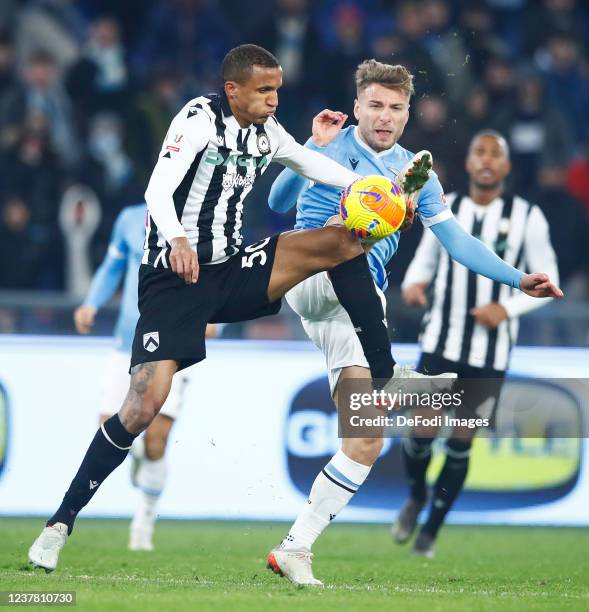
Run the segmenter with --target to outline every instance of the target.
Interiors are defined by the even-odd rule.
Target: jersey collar
[[[393,152],[397,146],[397,142],[390,148],[377,153],[362,140],[359,134],[358,126],[355,124],[353,131],[353,135],[358,145],[367,151],[370,155],[374,157],[379,158],[383,157]]]

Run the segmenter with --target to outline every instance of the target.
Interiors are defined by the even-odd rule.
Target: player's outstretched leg
[[[140,493],[140,499],[130,526],[129,543],[129,549],[136,551],[150,551],[154,549],[153,542],[153,535],[156,519],[156,506],[165,486],[167,475],[167,464],[165,454],[167,440],[173,424],[172,418],[159,413],[144,434],[142,458],[134,458],[139,462],[133,480]],[[132,455],[136,449],[132,448]]]
[[[102,483],[123,461],[127,455],[134,439],[142,431],[147,428],[163,404],[169,392],[172,377],[177,368],[176,361],[163,361],[139,364],[133,368],[129,390],[121,410],[102,425],[94,437],[79,468],[66,493],[60,506],[29,550],[28,560],[35,567],[40,567],[49,572],[56,568],[60,552],[72,531],[77,514],[91,499]]]
[[[321,533],[349,502],[366,479],[383,446],[382,438],[372,438],[344,439],[341,448],[332,458],[317,476],[312,486],[308,499],[282,543],[269,553],[266,567],[285,577],[295,584],[312,586],[322,586],[322,582],[315,578],[312,571],[312,546]],[[371,388],[370,370],[362,367],[352,366],[342,369],[340,379],[354,379],[359,389],[366,382],[364,391],[369,392]],[[338,400],[336,387],[336,405]]]
[[[323,271],[329,271],[331,281],[338,300],[348,313],[360,341],[374,379],[388,379],[392,377],[395,362],[392,356],[383,308],[372,278],[365,254],[359,241],[344,227],[331,226],[323,228],[290,232],[281,235],[278,241],[268,292],[269,301],[273,301],[281,297],[290,289],[313,274]]]

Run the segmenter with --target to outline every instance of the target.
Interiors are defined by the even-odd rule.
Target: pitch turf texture
[[[0,518],[0,590],[76,590],[78,610],[246,610],[250,612],[261,610],[361,610],[365,609],[400,610],[589,610],[589,530],[566,528],[447,527],[438,543],[438,557],[432,561],[409,556],[408,549],[392,543],[387,526],[333,524],[315,546],[315,574],[327,584],[324,589],[299,588],[265,569],[265,555],[284,535],[287,524],[165,521],[158,523],[155,541],[157,551],[148,553],[126,551],[128,521],[79,519],[75,533],[61,555],[60,565],[54,573],[33,572],[25,562],[27,550],[42,525],[41,519]]]

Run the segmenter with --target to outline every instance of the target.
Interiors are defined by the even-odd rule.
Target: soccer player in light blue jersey
[[[404,191],[408,205],[408,226],[416,212],[425,228],[430,228],[452,257],[475,272],[516,288],[525,287],[522,273],[504,262],[481,242],[469,234],[458,224],[446,203],[440,182],[433,171],[425,184],[414,182],[425,169],[429,153],[425,151],[414,155],[397,143],[409,118],[409,101],[413,92],[412,75],[403,67],[367,60],[360,65],[356,73],[357,98],[353,112],[358,123],[343,129],[347,116],[341,113],[325,110],[314,118],[312,136],[305,146],[316,150],[363,175],[380,174],[395,180]],[[268,555],[268,567],[299,584],[322,585],[311,573],[312,545],[324,529],[347,504],[367,477],[382,448],[382,438],[343,438],[342,446],[314,481],[308,500],[283,542]],[[305,331],[325,356],[331,391],[337,406],[339,382],[345,379],[369,379],[370,372],[350,319],[337,300],[327,273],[320,273],[304,281],[285,294],[288,302],[301,318]],[[282,213],[297,204],[296,228],[316,228],[338,219],[340,194],[334,187],[311,183],[285,168],[272,186],[268,205],[274,210]],[[400,234],[396,233],[376,243],[367,254],[372,274],[384,305],[384,290],[387,284],[385,267],[398,248]]]
[[[98,310],[111,299],[124,276],[122,299],[114,333],[115,346],[110,357],[100,415],[100,424],[111,416],[112,406],[120,405],[129,387],[129,377],[128,373],[132,343],[139,314],[138,307],[138,272],[144,252],[145,226],[147,207],[144,203],[126,207],[120,212],[114,226],[106,256],[93,278],[90,289],[83,303],[74,313],[74,320],[79,333],[86,334],[91,331]],[[135,438],[131,451],[133,459],[132,483],[140,489],[140,501],[130,527],[129,549],[134,550],[153,550],[153,537],[156,504],[164,488],[167,472],[165,453],[167,441],[172,425],[180,410],[182,390],[187,381],[186,377],[177,376],[173,378],[172,390],[160,412],[142,437]],[[208,333],[213,333],[213,325]]]

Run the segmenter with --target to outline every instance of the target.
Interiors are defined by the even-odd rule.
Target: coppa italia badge
[[[260,153],[264,155],[270,153],[271,149],[270,143],[268,135],[264,132],[260,132],[257,136],[257,142],[256,140],[257,147]]]

